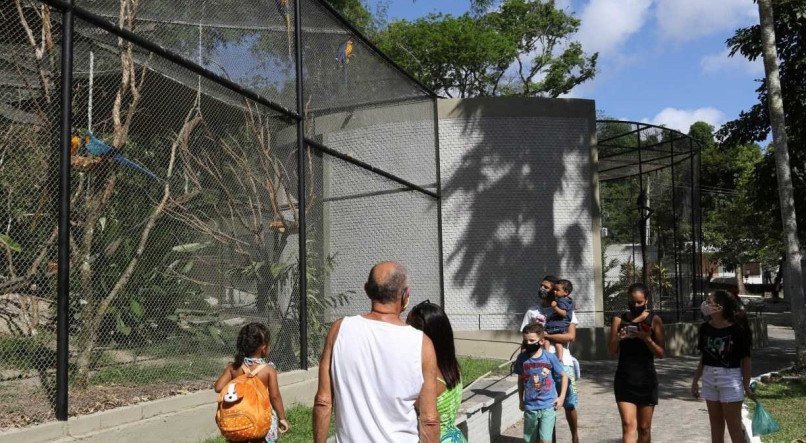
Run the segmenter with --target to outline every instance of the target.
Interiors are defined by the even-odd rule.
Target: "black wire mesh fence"
[[[640,282],[648,285],[655,308],[667,322],[693,320],[702,297],[701,279],[702,267],[701,216],[699,206],[699,145],[695,140],[675,130],[643,123],[607,120],[597,122],[602,237],[604,297],[603,304],[606,322],[626,309],[626,289],[630,284]]]
[[[213,1],[77,0],[73,2],[13,0],[0,5],[0,195],[0,376],[0,427],[16,426],[100,410],[207,387],[233,355],[237,330],[249,321],[264,321],[272,331],[271,358],[282,371],[315,365],[328,327],[335,318],[366,309],[362,286],[371,265],[383,259],[397,259],[409,265],[414,301],[441,298],[436,118],[434,96],[393,65],[329,7],[317,1]],[[60,166],[60,155],[69,159],[69,175]]]

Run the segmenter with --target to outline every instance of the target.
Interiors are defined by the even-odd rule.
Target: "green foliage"
[[[758,169],[764,160],[761,148],[755,144],[743,144],[733,145],[725,143],[718,144],[714,142],[713,127],[701,121],[691,126],[690,135],[703,142],[701,182],[703,213],[703,232],[705,245],[715,248],[712,257],[725,265],[732,267],[751,261],[776,262],[780,255],[780,228],[776,229],[772,222],[779,219],[766,212],[768,205],[762,205],[755,199]],[[767,199],[776,199],[776,195],[767,195]]]
[[[353,25],[364,33],[370,35],[377,31],[379,24],[364,2],[360,0],[326,0],[332,6],[346,19]]]
[[[140,385],[167,382],[180,382],[194,380],[212,379],[220,373],[223,367],[220,361],[212,359],[202,359],[191,362],[186,361],[172,362],[160,365],[124,364],[102,367],[90,379],[91,384],[102,385],[116,384],[123,385]]]
[[[579,20],[556,8],[554,2],[529,2],[525,0],[505,0],[500,9],[476,17],[468,14],[457,17],[449,15],[435,14],[413,21],[394,21],[378,35],[378,46],[405,69],[435,91],[450,96],[468,97],[475,96],[514,95],[556,97],[571,90],[575,86],[593,77],[598,55],[587,56],[578,42],[571,41],[570,37],[580,26]],[[518,74],[512,79],[505,74],[512,68]]]
[[[8,336],[0,337],[0,368],[5,369],[36,370],[44,369],[54,367],[56,362],[55,350],[50,346],[54,341],[56,337],[52,334],[41,334],[34,336]]]
[[[503,369],[499,370],[499,366],[507,362],[503,360],[482,358],[463,356],[458,356],[457,359],[459,364],[462,381],[464,386],[468,386],[481,376],[491,371],[496,375],[508,374],[509,370],[508,365]]]
[[[0,243],[4,244],[9,250],[16,252],[21,252],[22,248],[20,244],[9,236],[4,234],[0,234]]]
[[[776,43],[778,52],[781,86],[783,97],[794,192],[794,199],[801,241],[806,240],[806,90],[803,86],[806,82],[806,44],[806,0],[796,0],[783,2],[773,2]],[[766,84],[760,80],[757,91],[759,101],[748,110],[741,112],[739,118],[725,124],[717,134],[721,145],[730,147],[766,141],[771,131],[768,114],[767,89]],[[774,155],[774,150],[771,145],[763,154],[763,160],[756,165],[752,180],[751,191],[746,198],[763,218],[756,219],[762,221],[769,219],[779,238],[781,224]],[[760,25],[755,25],[739,29],[727,42],[732,56],[743,56],[753,61],[762,56]]]
[[[781,426],[781,430],[773,434],[763,437],[763,441],[768,442],[783,443],[796,442],[806,436],[806,422],[803,418],[803,412],[806,407],[806,376],[801,372],[800,375],[788,379],[760,385],[756,393],[759,400]],[[755,403],[749,400],[750,416],[753,415]]]

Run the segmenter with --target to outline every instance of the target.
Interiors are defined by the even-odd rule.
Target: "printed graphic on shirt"
[[[528,402],[535,401],[550,394],[554,389],[553,380],[551,376],[551,370],[552,366],[550,361],[530,361],[523,362],[523,368],[520,377],[524,384],[524,401]]]
[[[718,337],[710,336],[706,337],[703,348],[703,352],[720,361],[723,362],[727,361],[732,349],[734,345],[731,334],[726,336]]]

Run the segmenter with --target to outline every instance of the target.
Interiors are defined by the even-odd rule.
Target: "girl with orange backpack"
[[[237,352],[234,363],[228,364],[214,386],[215,392],[219,393],[216,421],[223,436],[230,442],[276,442],[280,434],[286,433],[289,428],[278,383],[277,371],[273,363],[266,360],[269,350],[270,335],[265,325],[255,322],[242,326],[237,339]]]

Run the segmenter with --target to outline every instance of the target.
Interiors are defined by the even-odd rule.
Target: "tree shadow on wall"
[[[572,207],[558,207],[555,200],[562,202],[563,197],[593,190],[578,189],[578,176],[590,177],[589,166],[582,164],[578,171],[567,168],[570,156],[579,156],[579,144],[590,145],[587,135],[582,141],[578,132],[564,131],[550,118],[482,118],[486,114],[484,104],[463,102],[454,112],[462,117],[456,120],[441,120],[440,125],[448,136],[474,141],[456,164],[443,167],[443,226],[463,226],[461,234],[453,244],[446,244],[445,256],[446,276],[458,292],[468,295],[478,309],[501,300],[506,304],[495,311],[512,313],[511,325],[516,327],[516,313],[521,313],[536,302],[535,291],[544,274],[560,274],[571,269],[579,269],[585,262],[584,252],[588,250],[586,232],[580,220],[591,219],[592,206],[587,198]],[[558,231],[555,219],[576,220]],[[590,132],[596,128],[585,128]]]

